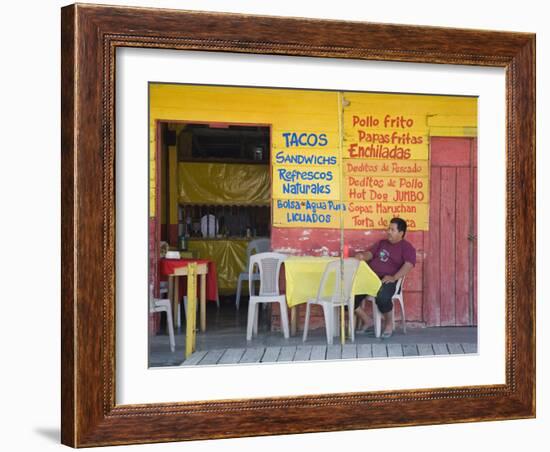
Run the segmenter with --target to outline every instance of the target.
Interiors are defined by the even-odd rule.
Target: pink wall
[[[323,255],[325,249],[330,255],[337,256],[340,252],[340,231],[336,229],[274,228],[271,237],[273,250],[298,255],[309,255],[318,256]],[[408,232],[405,237],[415,248],[417,252],[417,262],[415,267],[408,275],[405,284],[406,314],[408,323],[426,325],[423,318],[423,280],[424,252],[423,248],[424,242],[424,232]],[[365,250],[378,241],[386,236],[384,231],[376,231],[346,230],[344,234],[344,242],[349,248],[349,255],[353,256],[355,252]],[[319,310],[319,319],[312,320],[313,326],[324,326],[321,313]],[[303,323],[301,317],[297,324],[299,329]],[[398,313],[397,319],[401,319]],[[300,318],[303,313],[299,312]]]

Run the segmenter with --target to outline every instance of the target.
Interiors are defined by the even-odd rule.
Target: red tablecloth
[[[208,272],[206,276],[206,299],[210,301],[216,301],[218,296],[217,277],[216,265],[214,261],[202,259],[159,259],[159,272],[161,281],[167,280],[168,275],[173,274],[176,269],[185,267],[190,263],[204,264],[205,262],[208,266]],[[187,277],[182,276],[180,280],[179,287],[180,296],[185,295],[187,290],[187,284],[181,280]],[[199,295],[200,284],[197,284],[197,295]]]

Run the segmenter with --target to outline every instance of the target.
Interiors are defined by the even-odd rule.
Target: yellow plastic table
[[[285,272],[286,294],[287,305],[291,308],[291,334],[296,334],[296,323],[297,319],[295,307],[300,304],[306,303],[308,299],[316,297],[323,273],[328,263],[340,259],[336,257],[291,256],[284,260]],[[381,285],[380,279],[364,261],[361,261],[355,277],[352,292],[353,295],[359,294],[376,295]],[[327,293],[331,290],[330,283],[327,287]]]

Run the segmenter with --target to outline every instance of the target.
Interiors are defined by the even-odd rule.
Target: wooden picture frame
[[[87,5],[74,5],[62,8],[62,406],[62,443],[77,447],[360,429],[412,425],[524,418],[535,417],[535,38],[533,34],[320,20]],[[505,384],[495,385],[250,399],[134,405],[115,404],[115,123],[115,50],[119,47],[135,47],[429,63],[500,67],[506,69],[506,329]]]

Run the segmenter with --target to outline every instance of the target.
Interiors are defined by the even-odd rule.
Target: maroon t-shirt
[[[407,240],[401,240],[393,245],[387,240],[381,240],[369,249],[373,257],[368,263],[372,270],[381,278],[387,275],[393,275],[398,272],[405,262],[409,262],[414,266],[416,263],[416,250]]]

